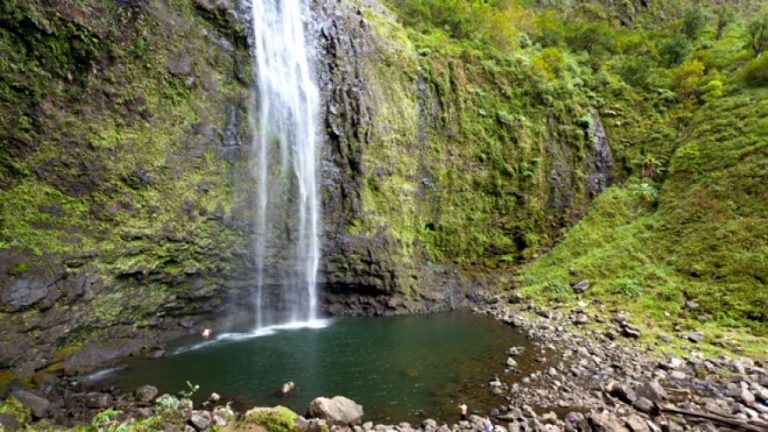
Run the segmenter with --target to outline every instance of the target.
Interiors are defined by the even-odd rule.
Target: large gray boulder
[[[31,411],[34,417],[39,418],[45,417],[51,404],[48,400],[29,391],[20,389],[11,393],[11,396],[17,400],[23,405]]]
[[[330,425],[338,425],[342,426],[357,425],[361,423],[364,414],[362,406],[347,398],[342,396],[336,396],[330,399],[323,397],[319,397],[313,400],[310,404],[307,411],[307,417],[323,419]]]

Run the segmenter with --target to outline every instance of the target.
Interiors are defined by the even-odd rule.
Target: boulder
[[[336,396],[330,399],[323,397],[318,397],[311,402],[307,410],[307,417],[323,419],[330,425],[348,426],[360,424],[364,414],[363,407],[350,399],[342,396]]]
[[[149,385],[144,385],[137,388],[134,392],[135,397],[137,401],[145,403],[151,402],[158,394],[158,390],[156,387]]]
[[[187,422],[188,425],[192,426],[195,430],[199,432],[207,430],[210,428],[212,421],[212,417],[210,413],[206,411],[192,411],[189,418]]]
[[[83,399],[86,406],[90,408],[97,409],[105,409],[111,406],[113,399],[110,394],[106,393],[91,392],[84,395]]]
[[[572,322],[576,325],[583,325],[588,323],[589,319],[587,315],[582,313],[575,315],[577,316],[573,318]]]
[[[637,396],[631,385],[627,383],[620,383],[613,381],[606,386],[607,392],[612,396],[621,400],[627,403],[633,403],[637,398]]]
[[[739,394],[739,400],[743,403],[748,406],[750,406],[754,403],[756,399],[754,395],[748,390],[746,389],[742,389]]]
[[[637,387],[635,391],[639,397],[644,397],[651,401],[655,402],[659,402],[665,400],[669,397],[665,390],[657,381],[653,380],[645,383]]]
[[[643,418],[636,414],[632,414],[624,420],[626,425],[630,430],[632,432],[651,432],[649,426]]]
[[[17,400],[23,405],[30,410],[33,416],[37,418],[41,418],[45,417],[51,404],[48,400],[29,391],[20,389],[11,393],[11,396]]]
[[[590,284],[589,280],[581,280],[583,281],[576,282],[571,284],[573,291],[577,294],[581,294],[585,292],[590,288]]]
[[[640,330],[635,327],[629,325],[625,325],[621,327],[621,335],[628,338],[637,339],[640,337]]]
[[[636,410],[649,414],[657,412],[657,406],[651,401],[645,397],[640,397],[634,401],[633,406]]]
[[[620,423],[618,419],[612,415],[593,412],[588,415],[587,419],[590,427],[593,432],[628,432],[628,429]]]
[[[686,338],[690,341],[694,343],[699,343],[704,341],[705,337],[703,333],[696,331],[692,331],[687,334]]]

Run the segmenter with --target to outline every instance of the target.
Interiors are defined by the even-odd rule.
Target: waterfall
[[[320,254],[320,206],[318,194],[319,138],[318,127],[320,92],[314,80],[312,43],[308,40],[306,28],[310,17],[309,0],[244,0],[250,6],[252,19],[253,89],[249,117],[252,139],[251,171],[255,182],[255,235],[254,255],[256,271],[253,296],[256,329],[280,323],[265,309],[267,286],[280,286],[284,314],[278,319],[283,322],[312,324],[317,318],[317,276]]]

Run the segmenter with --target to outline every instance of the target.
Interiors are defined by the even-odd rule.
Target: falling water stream
[[[317,318],[317,276],[320,254],[320,205],[318,197],[318,137],[317,124],[320,96],[312,67],[313,50],[305,30],[310,12],[307,0],[243,0],[249,3],[252,12],[253,96],[249,112],[249,119],[252,135],[252,174],[257,185],[255,193],[255,219],[256,235],[254,254],[256,268],[254,302],[256,331],[275,325],[292,327],[315,326]],[[287,310],[278,320],[266,310],[265,289],[268,283],[280,287]],[[275,258],[280,259],[281,265],[274,265]]]

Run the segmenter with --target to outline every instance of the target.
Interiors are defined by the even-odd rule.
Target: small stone
[[[221,396],[218,393],[214,392],[209,396],[208,401],[209,401],[213,403],[219,402],[221,400]]]
[[[689,310],[695,310],[699,309],[699,304],[695,301],[691,300],[687,300],[684,304],[684,307]]]
[[[518,364],[512,357],[508,357],[510,358],[507,358],[506,365],[508,368],[515,368],[519,365]]]
[[[524,301],[524,297],[518,292],[514,292],[509,296],[508,303],[513,304],[518,304],[523,302]]]

